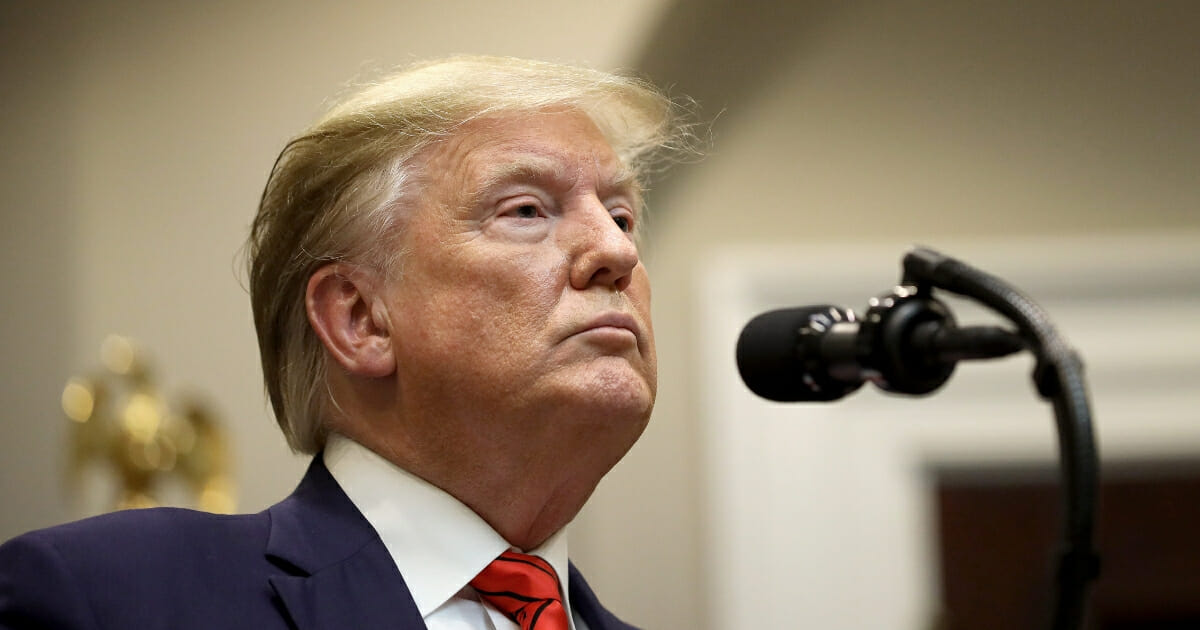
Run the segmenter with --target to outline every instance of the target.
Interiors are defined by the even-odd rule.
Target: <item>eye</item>
[[[515,217],[525,219],[530,219],[537,218],[539,214],[538,208],[532,204],[523,204],[516,207],[512,212]]]
[[[547,213],[544,205],[538,200],[526,197],[521,199],[515,199],[501,207],[499,212],[499,216],[509,219],[514,219],[522,221],[527,221],[545,217]]]
[[[632,222],[629,217],[623,216],[614,216],[613,219],[617,226],[624,232],[628,233],[632,232]]]

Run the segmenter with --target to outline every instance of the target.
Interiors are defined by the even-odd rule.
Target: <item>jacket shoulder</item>
[[[78,569],[87,564],[103,564],[133,570],[151,569],[159,563],[179,564],[181,557],[196,561],[230,553],[245,552],[256,549],[261,556],[270,523],[265,513],[250,515],[219,515],[177,508],[153,508],[116,512],[31,532],[9,542],[19,548],[56,550],[64,560]]]
[[[119,512],[31,532],[0,545],[0,629],[33,627],[96,628],[96,619],[123,620],[121,627],[137,627],[138,617],[172,605],[182,614],[184,609],[212,604],[239,592],[228,601],[233,608],[249,589],[266,587],[262,575],[272,569],[263,556],[269,525],[267,514],[237,516],[215,515],[170,507]],[[192,602],[195,606],[177,606],[178,602]]]

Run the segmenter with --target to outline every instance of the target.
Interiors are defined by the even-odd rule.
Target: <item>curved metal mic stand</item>
[[[917,248],[907,254],[903,261],[903,284],[916,286],[919,292],[927,294],[931,288],[938,288],[976,300],[1013,322],[1037,361],[1033,376],[1039,394],[1053,404],[1059,441],[1060,463],[1064,487],[1063,497],[1064,513],[1063,545],[1058,559],[1057,586],[1052,629],[1071,630],[1080,628],[1083,620],[1088,584],[1099,574],[1099,558],[1092,543],[1098,479],[1098,457],[1093,435],[1090,407],[1080,359],[1055,329],[1044,310],[1023,294],[1000,279],[929,249]]]

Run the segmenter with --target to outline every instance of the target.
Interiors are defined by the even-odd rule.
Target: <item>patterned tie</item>
[[[557,576],[552,566],[540,557],[505,551],[469,583],[486,601],[520,625],[522,630],[568,630],[567,614],[563,605]]]

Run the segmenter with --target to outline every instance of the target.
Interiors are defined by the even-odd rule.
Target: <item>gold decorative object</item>
[[[125,337],[110,335],[101,345],[101,360],[104,367],[95,376],[70,378],[62,392],[62,407],[72,426],[70,437],[69,478],[78,485],[97,463],[110,471],[116,488],[115,509],[150,507],[172,502],[162,499],[180,485],[197,508],[210,512],[229,513],[235,510],[235,491],[229,472],[229,455],[226,436],[212,412],[196,398],[180,398],[175,405],[170,405],[154,383],[146,363],[136,345]]]

